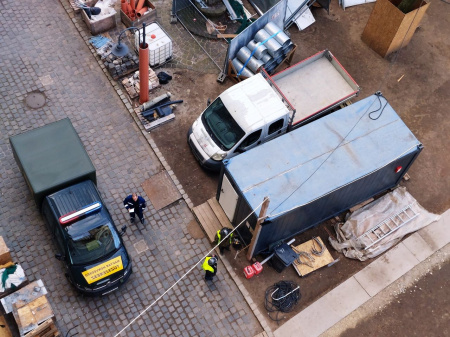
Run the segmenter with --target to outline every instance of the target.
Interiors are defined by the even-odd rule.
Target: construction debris
[[[122,80],[122,84],[129,95],[131,99],[138,97],[140,92],[139,71],[136,71],[132,76],[125,78]],[[160,86],[158,77],[157,76],[155,72],[149,67],[149,91]]]

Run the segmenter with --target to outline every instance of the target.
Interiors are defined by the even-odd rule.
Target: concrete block
[[[354,277],[368,293],[372,297],[415,266],[420,262],[406,247],[403,243],[400,243],[375,261],[356,274],[355,273]]]
[[[432,255],[434,251],[421,236],[416,232],[403,241],[402,242],[415,257],[421,262],[423,261],[431,255]]]
[[[418,231],[419,234],[430,247],[434,252],[440,249],[444,246],[450,242],[450,230],[449,232],[450,224],[450,210],[448,210],[442,214],[439,220]]]

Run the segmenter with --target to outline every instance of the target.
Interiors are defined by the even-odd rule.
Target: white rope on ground
[[[117,333],[114,337],[118,336],[130,326],[140,317],[146,312],[164,296],[173,288],[183,279],[196,267],[212,252],[218,247],[220,243],[215,246],[205,255],[194,265],[179,279],[162,294],[147,307],[141,312],[121,330]],[[224,237],[222,241],[226,239],[250,217],[264,202],[265,198],[254,210],[231,231],[228,235]]]

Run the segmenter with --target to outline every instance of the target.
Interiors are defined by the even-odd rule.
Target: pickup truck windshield
[[[245,134],[245,133],[236,122],[223,104],[222,100],[218,97],[205,111],[202,116],[205,127],[215,142],[218,143],[219,147],[224,150],[230,150]]]
[[[77,223],[71,226],[66,227],[69,252],[74,264],[85,264],[96,260],[111,253],[115,250],[120,247],[120,239],[114,230],[112,230],[112,223],[106,222],[94,228],[84,229],[83,226],[77,226]]]

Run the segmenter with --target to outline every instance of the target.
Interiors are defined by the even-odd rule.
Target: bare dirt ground
[[[322,9],[312,9],[317,22],[302,32],[292,26],[290,30],[291,38],[298,46],[293,62],[298,62],[323,49],[329,49],[338,59],[362,88],[359,98],[364,98],[380,90],[416,136],[424,145],[424,149],[409,171],[410,180],[402,183],[425,208],[432,212],[441,213],[450,207],[449,186],[450,161],[448,157],[450,123],[448,117],[448,107],[450,103],[450,43],[450,25],[449,6],[441,1],[433,1],[409,45],[401,50],[399,54],[383,59],[363,43],[360,37],[374,4],[367,4],[348,8],[344,11],[338,7],[337,1],[333,0],[329,15]],[[174,94],[173,98],[186,100],[176,111],[176,120],[153,131],[152,136],[194,204],[199,205],[215,195],[218,175],[207,172],[199,167],[186,142],[186,134],[191,124],[205,108],[208,97],[212,99],[233,84],[228,79],[223,85],[216,82],[217,74],[199,74],[184,70],[175,70],[172,82],[158,91],[156,96],[167,90]],[[368,264],[347,259],[328,248],[334,258],[342,258],[334,266],[322,269],[301,279],[291,267],[279,274],[266,265],[262,274],[245,282],[253,300],[263,312],[264,292],[267,287],[281,280],[292,280],[300,284],[303,297],[294,312],[283,316],[286,320]],[[331,225],[326,223],[297,237],[297,243],[305,242],[315,235],[320,235],[325,242],[328,235],[322,227]],[[248,264],[242,253],[234,260],[235,251],[225,253],[237,272],[243,279],[242,268]],[[271,327],[276,329],[276,323],[272,322]]]
[[[362,321],[353,328],[349,329],[340,335],[343,337],[358,337],[379,335],[382,330],[382,335],[386,337],[403,336],[410,332],[409,336],[425,336],[429,337],[450,336],[450,328],[448,322],[450,313],[449,309],[450,301],[448,294],[450,279],[450,263],[446,262],[443,266],[438,269],[432,270],[415,284],[407,288],[399,295],[382,311]]]

